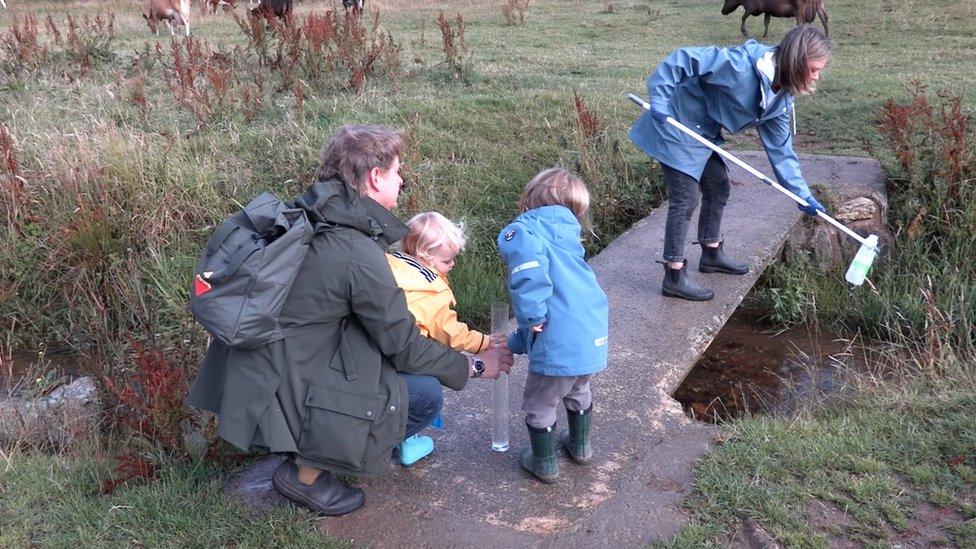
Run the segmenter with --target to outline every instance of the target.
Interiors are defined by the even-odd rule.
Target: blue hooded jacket
[[[774,46],[767,46],[750,39],[741,46],[727,48],[711,47],[684,48],[673,51],[647,80],[651,109],[667,114],[719,146],[723,143],[721,128],[733,134],[755,125],[779,183],[805,200],[811,193],[801,173],[799,162],[793,148],[791,125],[795,98],[783,89],[778,93],[772,92],[772,78],[775,73]],[[629,135],[631,141],[647,154],[663,164],[699,180],[712,151],[669,124],[656,121],[646,110],[632,126]]]
[[[508,289],[519,328],[509,338],[509,346],[515,354],[529,354],[529,368],[533,373],[551,376],[573,376],[591,374],[601,371],[606,367],[608,342],[608,301],[592,270],[584,259],[584,249],[580,241],[581,226],[570,209],[557,205],[537,208],[523,213],[501,231],[497,240],[500,252],[508,267]],[[531,332],[531,326],[544,324],[543,332]]]

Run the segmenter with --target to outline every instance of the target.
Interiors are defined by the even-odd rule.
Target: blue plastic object
[[[399,446],[399,460],[402,465],[408,467],[414,464],[432,453],[434,448],[434,442],[432,438],[426,436],[414,435],[405,439]]]
[[[431,427],[436,428],[434,429],[442,430],[444,427],[442,416],[439,413],[434,419],[431,424]]]

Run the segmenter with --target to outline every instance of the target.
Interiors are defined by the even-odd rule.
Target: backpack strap
[[[206,256],[212,256],[219,251],[220,245],[222,243],[235,231],[242,228],[236,223],[225,222],[219,226],[210,239],[206,251]]]
[[[231,275],[236,272],[243,262],[249,258],[259,247],[255,245],[249,246],[242,246],[229,258],[227,266],[219,273],[215,273],[209,280],[220,281],[224,278]]]

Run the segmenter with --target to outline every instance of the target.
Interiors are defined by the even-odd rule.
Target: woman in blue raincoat
[[[699,301],[712,299],[714,293],[687,275],[684,248],[690,220],[701,199],[697,239],[702,248],[699,271],[742,275],[748,272],[748,265],[732,260],[723,251],[720,228],[723,210],[729,195],[730,186],[728,170],[720,156],[667,123],[667,117],[671,116],[719,146],[723,143],[722,130],[734,133],[755,126],[779,183],[806,201],[809,206],[799,208],[811,216],[824,208],[812,195],[802,175],[792,141],[795,96],[812,93],[831,53],[831,43],[819,30],[805,24],[789,31],[778,46],[767,46],[751,40],[740,46],[727,48],[709,47],[682,48],[671,53],[648,79],[650,109],[644,112],[630,130],[630,138],[640,149],[660,162],[669,197],[663,258],[665,270],[662,293],[667,296]]]

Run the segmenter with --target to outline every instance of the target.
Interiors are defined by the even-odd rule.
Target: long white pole
[[[673,118],[669,116],[667,122],[730,161],[741,167],[761,181],[778,190],[802,206],[809,206],[806,201],[738,158],[698,134]],[[862,237],[824,212],[819,210],[816,214],[862,244],[871,248],[878,252],[878,248],[869,244],[866,238]],[[631,92],[627,97],[635,103],[649,111],[651,105]]]

